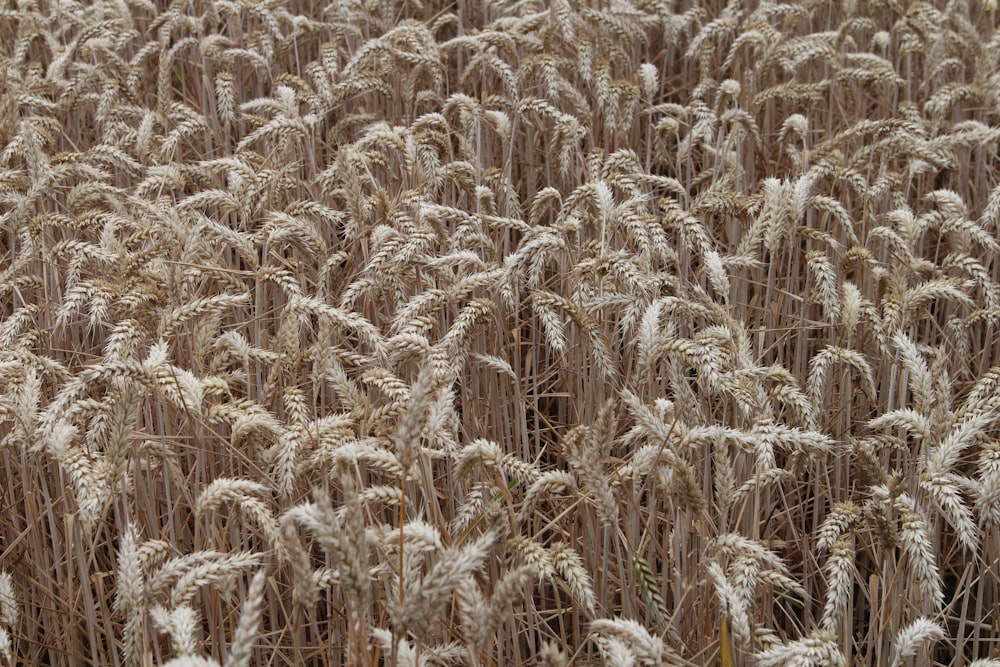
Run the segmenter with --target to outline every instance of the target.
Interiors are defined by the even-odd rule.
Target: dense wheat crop
[[[0,19],[0,663],[25,665],[621,667],[671,665],[1000,665],[1000,41],[996,1],[772,2],[637,0],[93,0],[6,0]]]

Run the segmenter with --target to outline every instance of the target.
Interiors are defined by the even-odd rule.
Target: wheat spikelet
[[[886,413],[869,421],[869,426],[874,429],[879,429],[889,427],[906,429],[916,436],[929,442],[934,440],[934,427],[930,418],[914,410],[906,408],[901,408]]]
[[[579,427],[567,435],[563,445],[567,459],[583,482],[588,493],[595,503],[595,508],[605,525],[611,526],[617,522],[619,507],[607,479],[603,474],[600,447],[609,444],[600,442],[594,438],[590,429],[585,427]]]
[[[791,471],[778,468],[773,468],[757,472],[754,476],[748,479],[733,491],[733,503],[734,505],[744,502],[750,495],[759,493],[761,489],[765,489],[773,485],[780,485],[794,479],[794,475]]]
[[[666,624],[668,616],[665,600],[662,596],[657,579],[648,562],[643,558],[637,555],[633,557],[633,573],[636,579],[643,597],[649,606],[653,618],[660,624]]]
[[[15,645],[11,635],[18,632],[18,626],[20,615],[20,611],[13,581],[9,572],[3,570],[0,574],[0,622],[2,626],[0,636],[0,657],[10,665],[14,665],[16,660],[15,655]]]
[[[15,660],[13,643],[10,634],[6,628],[2,628],[0,631],[0,656],[6,663],[11,665],[15,664]]]
[[[335,414],[316,420],[295,423],[279,437],[274,468],[278,478],[279,490],[288,497],[292,494],[299,469],[299,463],[309,449],[309,445],[317,449],[335,448],[346,440],[351,439],[354,434],[353,428],[356,423],[355,416],[350,414]]]
[[[484,468],[499,468],[516,480],[532,483],[538,479],[540,474],[536,466],[522,461],[512,454],[504,452],[500,444],[482,440],[477,440],[461,450],[457,455],[457,461],[456,472],[463,477],[468,473],[474,459],[478,460]]]
[[[929,415],[935,396],[932,377],[926,362],[912,341],[904,334],[898,331],[893,338],[893,342],[901,354],[904,367],[908,373],[908,385],[913,394],[915,407],[918,412]]]
[[[853,332],[858,325],[862,313],[863,305],[863,299],[859,289],[854,283],[845,281],[841,286],[842,298],[841,323],[846,331]]]
[[[945,634],[939,625],[924,616],[914,621],[899,632],[894,642],[894,655],[891,663],[893,667],[898,667],[903,664],[906,659],[916,654],[922,643],[929,640],[936,641],[944,638]]]
[[[114,610],[126,618],[124,630],[123,657],[127,664],[137,660],[141,646],[143,628],[141,611],[146,607],[145,585],[142,559],[138,543],[139,536],[135,528],[131,526],[123,533],[118,559],[118,586],[114,602]]]
[[[647,629],[634,620],[617,618],[613,619],[605,618],[591,621],[589,628],[591,632],[615,638],[619,638],[624,642],[628,652],[633,654],[641,664],[655,665],[660,664],[665,658],[670,659],[672,653],[662,642],[659,638],[651,635]]]
[[[458,548],[449,549],[433,566],[423,578],[412,578],[402,584],[405,586],[404,606],[394,605],[390,612],[394,624],[401,629],[405,629],[418,637],[423,636],[439,618],[448,597],[464,582],[466,577],[482,568],[487,552],[496,539],[495,535],[487,533]]]
[[[201,623],[199,614],[195,609],[185,604],[183,604],[169,610],[160,605],[153,605],[148,611],[155,626],[162,632],[169,635],[172,649],[182,658],[195,656],[198,650],[200,627]]]
[[[332,560],[339,573],[341,583],[354,600],[358,613],[367,606],[370,595],[370,574],[368,566],[368,541],[364,533],[362,521],[357,505],[358,499],[356,494],[349,495],[350,503],[344,507],[355,510],[346,512],[343,519],[333,509],[326,493],[316,491],[316,503],[300,503],[283,514],[279,522],[287,528],[297,523],[305,527],[316,539],[319,544]],[[302,553],[302,548],[293,542],[288,549],[289,553]]]
[[[822,618],[820,622],[821,626],[832,631],[836,631],[841,617],[851,598],[853,581],[856,575],[855,548],[853,536],[842,535],[837,537],[830,547],[830,555],[824,567],[828,583]]]
[[[106,460],[102,457],[89,454],[74,442],[78,434],[78,429],[64,422],[60,422],[47,429],[48,433],[44,442],[47,451],[65,470],[73,486],[82,522],[88,531],[93,530],[100,516],[106,508],[106,504],[111,498]]]
[[[228,554],[210,551],[203,551],[172,559],[163,565],[147,584],[148,595],[153,598],[160,597],[170,587],[171,604],[175,609],[188,605],[199,587],[222,582],[242,569],[260,565],[261,555],[249,552],[235,552]]]
[[[519,515],[519,522],[524,523],[532,516],[539,501],[542,497],[557,493],[577,492],[579,488],[573,475],[565,471],[547,471],[539,475],[530,485],[525,493]]]
[[[773,383],[768,392],[772,400],[780,401],[794,412],[798,422],[802,425],[810,425],[815,426],[815,416],[814,403],[810,401],[806,393],[801,390],[797,379],[784,367],[773,365],[763,370],[761,377],[762,382]]]
[[[164,663],[164,667],[222,667],[217,661],[197,656],[182,656],[170,660]]]
[[[861,509],[853,503],[847,502],[837,504],[833,506],[817,532],[817,538],[816,545],[819,550],[824,551],[830,549],[837,540],[846,535],[848,531],[858,520],[861,514]]]
[[[978,513],[987,528],[995,526],[1000,518],[1000,475],[1000,459],[995,444],[989,442],[980,452],[977,470],[978,483],[975,488],[975,505]]]
[[[233,73],[224,71],[218,73],[215,80],[215,86],[218,114],[219,118],[225,123],[233,123],[236,119],[236,101],[234,81]]]
[[[862,354],[857,351],[834,346],[827,346],[810,360],[810,368],[806,386],[806,391],[813,406],[814,414],[818,413],[822,407],[822,398],[829,375],[829,370],[835,362],[841,362],[847,364],[859,374],[861,379],[861,387],[867,398],[874,401],[876,397],[876,391],[873,371],[871,366]]]
[[[569,659],[564,650],[550,642],[546,642],[538,652],[538,664],[542,667],[568,667]]]
[[[837,288],[838,283],[836,274],[831,263],[822,251],[812,251],[806,254],[808,265],[811,271],[816,285],[815,288],[816,298],[822,305],[828,321],[835,322],[840,318],[841,310],[841,300]]]
[[[637,656],[630,646],[625,640],[614,637],[605,637],[601,636],[596,639],[603,659],[603,662],[611,667],[635,667],[637,664]]]
[[[264,588],[267,581],[267,573],[262,569],[256,573],[251,581],[247,597],[241,609],[240,621],[234,634],[226,665],[234,667],[248,667],[252,657],[253,645],[263,611],[264,595]]]
[[[817,630],[803,638],[773,647],[755,655],[756,664],[766,667],[774,667],[778,665],[815,666],[843,666],[847,664],[845,657],[837,645],[832,632],[825,630]]]
[[[499,581],[494,584],[492,594],[486,606],[485,618],[476,628],[477,645],[486,646],[493,634],[499,631],[504,623],[510,620],[515,613],[515,605],[525,594],[524,590],[538,575],[532,566],[526,564],[514,568],[506,572]]]
[[[941,586],[940,573],[934,558],[933,548],[926,522],[921,515],[909,508],[912,501],[908,502],[904,499],[900,499],[905,509],[901,518],[900,539],[904,550],[916,575],[921,593],[937,607],[941,606],[944,596]]]
[[[558,543],[549,549],[553,565],[558,573],[566,582],[575,599],[591,614],[595,613],[597,606],[597,601],[590,576],[583,564],[582,560],[577,552],[565,543]]]
[[[748,646],[752,635],[752,627],[743,596],[730,584],[722,567],[718,562],[711,560],[705,567],[712,582],[715,593],[723,609],[724,614],[730,625],[737,643],[742,646]]]
[[[375,628],[371,631],[373,637],[387,654],[392,655],[397,664],[406,667],[418,667],[424,663],[419,660],[416,648],[405,638],[396,638],[393,633],[381,628]]]
[[[472,485],[464,495],[462,501],[450,523],[451,532],[464,536],[469,535],[476,526],[484,523],[487,527],[491,525],[498,512],[497,505],[503,493],[498,494],[497,486],[492,482],[479,482]]]
[[[993,421],[993,416],[981,415],[964,420],[936,446],[927,453],[920,486],[929,493],[944,515],[955,529],[960,540],[965,547],[974,552],[978,549],[979,536],[971,511],[963,502],[959,490],[961,486],[971,487],[964,477],[952,471],[965,448],[980,438],[985,426]]]
[[[278,522],[266,504],[260,500],[258,496],[267,495],[267,489],[262,485],[251,481],[221,478],[215,480],[204,489],[196,500],[194,508],[196,516],[202,517],[225,503],[232,503],[259,525],[267,541],[281,559],[286,558]]]
[[[724,302],[728,301],[728,297],[730,289],[730,282],[724,266],[723,260],[719,253],[713,250],[709,250],[705,255],[706,271],[710,283],[717,293],[721,295]]]

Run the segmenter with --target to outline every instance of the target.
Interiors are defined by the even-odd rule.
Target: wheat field
[[[1000,666],[1000,38],[996,0],[724,2],[717,0],[6,0],[0,20],[0,664],[222,667],[636,667],[718,665]]]

